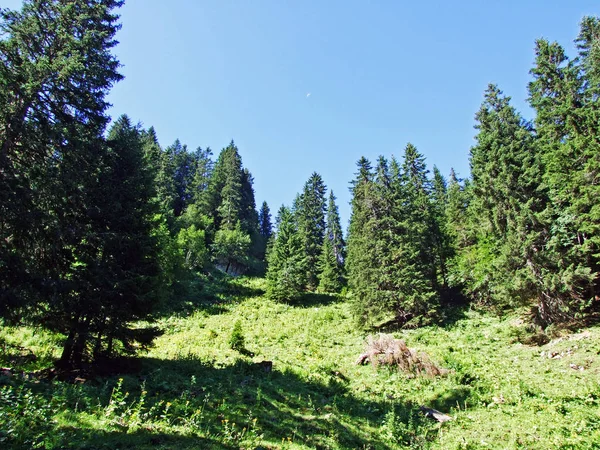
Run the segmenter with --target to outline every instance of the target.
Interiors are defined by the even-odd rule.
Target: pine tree
[[[397,318],[401,322],[415,318],[422,321],[436,315],[439,307],[439,290],[437,268],[434,254],[431,244],[434,240],[433,233],[433,216],[430,199],[432,188],[424,158],[410,142],[405,148],[400,175],[400,182],[396,183],[395,232],[396,239],[394,243],[395,255],[393,262],[395,268],[394,277],[399,295],[395,310]]]
[[[243,179],[242,162],[238,150],[232,140],[228,147],[224,148],[220,153],[217,159],[204,199],[203,212],[213,219],[213,225],[215,230],[223,229],[235,229],[237,222],[242,220],[242,185]]]
[[[125,351],[133,350],[132,343],[137,341],[147,345],[152,335],[144,331],[137,331],[130,327],[130,322],[146,318],[158,300],[159,286],[161,282],[158,258],[159,250],[158,243],[152,232],[157,205],[151,201],[154,196],[152,174],[144,163],[144,153],[139,129],[133,126],[127,116],[122,116],[115,122],[108,135],[108,139],[97,174],[97,183],[86,186],[86,200],[89,217],[79,241],[72,248],[74,259],[68,274],[71,287],[69,295],[63,296],[59,308],[47,317],[52,327],[67,334],[60,362],[62,366],[79,366],[85,358],[113,355],[116,349],[115,342],[119,341]],[[80,226],[84,224],[84,218],[79,218]]]
[[[77,239],[78,225],[69,221],[82,211],[84,200],[81,187],[92,180],[98,155],[93,153],[101,144],[101,137],[108,121],[106,95],[113,84],[122,78],[118,71],[119,63],[111,52],[119,26],[114,11],[123,1],[112,0],[71,2],[25,0],[21,11],[2,10],[0,14],[0,80],[0,222],[0,310],[5,314],[34,316],[36,312],[59,309],[61,304],[47,304],[53,299],[61,297],[68,288],[64,275],[73,261],[69,249]],[[41,298],[46,305],[40,309],[27,307],[39,303]]]
[[[288,208],[282,206],[278,213],[276,221],[278,226],[273,245],[268,254],[267,287],[267,297],[276,300],[291,300],[300,296],[305,285],[306,267],[306,257],[304,251],[304,246],[292,213]]]
[[[266,261],[267,249],[273,233],[270,210],[266,201],[263,201],[261,208],[258,215],[259,229],[260,244],[258,258],[262,261]]]
[[[543,166],[543,184],[547,198],[542,212],[536,215],[539,224],[532,254],[528,262],[537,283],[538,299],[537,318],[543,326],[555,321],[569,320],[582,313],[600,291],[597,275],[599,269],[598,252],[600,229],[600,217],[597,206],[597,197],[600,192],[596,174],[600,172],[598,133],[598,45],[599,27],[597,19],[584,18],[578,40],[579,58],[570,61],[560,45],[543,40],[536,41],[536,63],[531,72],[534,78],[529,87],[531,105],[536,111],[535,128]]]
[[[327,210],[326,232],[321,253],[320,268],[321,276],[320,274],[319,290],[324,292],[339,293],[345,282],[345,272],[344,268],[345,256],[345,243],[343,238],[338,209],[333,191],[330,192]]]
[[[378,316],[382,308],[377,299],[376,279],[378,266],[375,262],[376,243],[371,233],[370,224],[372,219],[373,187],[374,176],[372,166],[368,159],[362,157],[357,163],[358,169],[355,179],[351,182],[352,206],[348,237],[348,254],[346,268],[348,272],[349,286],[353,295],[353,306],[358,322],[362,324],[370,323],[372,316]]]
[[[432,203],[432,230],[431,230],[436,270],[439,276],[438,284],[442,287],[443,291],[447,291],[449,286],[448,275],[448,264],[454,253],[446,219],[447,215],[448,201],[448,190],[446,180],[435,165],[433,171],[434,177],[433,177],[431,201]]]
[[[532,273],[527,267],[528,256],[535,251],[531,241],[536,224],[534,219],[535,211],[543,202],[543,195],[539,192],[541,169],[531,128],[511,106],[509,97],[505,97],[496,86],[490,85],[486,91],[484,101],[476,116],[478,133],[476,137],[476,145],[472,147],[470,160],[472,177],[468,215],[470,234],[467,240],[470,244],[461,250],[458,262],[463,274],[462,279],[470,295],[482,302],[503,306],[522,302],[532,296]]]
[[[308,289],[313,290],[317,289],[319,278],[319,261],[325,234],[325,195],[326,187],[320,175],[314,172],[305,184],[303,191],[298,200],[295,210],[299,228],[304,244],[307,261],[307,269],[306,280]]]

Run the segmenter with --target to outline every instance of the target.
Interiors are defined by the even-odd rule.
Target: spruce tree
[[[116,0],[70,2],[25,0],[20,11],[1,10],[0,15],[0,133],[0,311],[24,318],[23,314],[35,320],[43,321],[35,312],[56,311],[62,305],[49,303],[69,290],[64,275],[73,261],[70,249],[80,232],[79,225],[71,220],[83,214],[85,201],[82,188],[87,183],[91,183],[99,155],[94,152],[101,146],[102,136],[108,121],[106,95],[113,84],[123,78],[118,72],[119,63],[111,52],[116,43],[114,38],[119,26],[114,12],[123,2]],[[27,307],[41,304],[43,308]]]
[[[214,164],[212,160],[212,151],[209,146],[204,150],[199,146],[193,156],[195,160],[195,166],[194,177],[192,183],[192,203],[201,206],[203,196],[208,188],[210,179],[212,175]]]
[[[527,268],[529,255],[535,252],[535,245],[531,244],[536,226],[535,211],[544,203],[543,194],[539,191],[541,170],[536,144],[529,124],[523,120],[510,104],[510,98],[504,96],[496,86],[490,85],[486,91],[484,101],[476,116],[478,133],[470,157],[472,180],[468,213],[469,230],[468,245],[461,250],[458,260],[462,273],[462,279],[469,293],[480,302],[503,306],[521,302],[532,296],[532,272]]]
[[[313,290],[317,289],[319,278],[319,261],[325,234],[325,195],[326,187],[320,175],[315,172],[310,177],[306,183],[302,193],[299,197],[295,209],[295,214],[297,218],[300,233],[303,239],[307,263],[306,267],[307,269],[306,280],[308,289]]]
[[[352,205],[348,236],[348,254],[346,268],[348,272],[349,286],[352,292],[354,313],[359,323],[364,324],[371,322],[371,318],[379,314],[381,309],[374,294],[377,294],[376,285],[376,273],[379,266],[375,263],[375,241],[370,231],[370,223],[372,218],[373,186],[374,175],[371,163],[363,156],[357,163],[358,170],[351,184]]]
[[[194,197],[195,193],[194,181],[197,162],[196,158],[188,152],[186,144],[185,146],[177,139],[174,144],[166,148],[165,152],[169,165],[169,169],[173,171],[172,176],[173,187],[175,196],[173,202],[173,215],[177,217],[181,216]]]
[[[242,218],[242,185],[243,179],[242,162],[238,150],[233,141],[229,145],[221,151],[215,163],[213,172],[203,203],[203,212],[213,219],[214,230],[218,230],[223,228],[233,230]]]
[[[597,275],[600,222],[597,205],[599,190],[596,174],[600,172],[598,133],[598,44],[599,28],[597,19],[584,18],[577,42],[580,57],[570,61],[561,46],[544,40],[536,41],[536,62],[531,72],[534,78],[529,87],[531,106],[536,110],[535,129],[544,169],[542,178],[547,198],[542,212],[536,215],[539,230],[534,241],[535,249],[528,262],[537,283],[538,297],[537,319],[544,325],[557,321],[569,320],[585,311],[600,291]]]
[[[432,213],[432,230],[431,230],[435,263],[439,279],[438,283],[445,293],[449,287],[448,272],[448,264],[454,253],[447,222],[448,194],[447,182],[437,167],[433,166],[433,176],[431,199],[432,207],[431,209]]]
[[[282,206],[278,213],[276,221],[278,225],[274,242],[268,254],[267,287],[267,297],[276,300],[293,300],[301,295],[306,282],[306,259],[303,242],[293,215],[288,208]]]
[[[395,309],[396,316],[400,323],[415,318],[420,322],[436,315],[439,307],[439,289],[437,269],[434,253],[431,244],[434,240],[433,231],[433,216],[430,199],[432,189],[424,157],[410,142],[405,148],[401,169],[399,182],[393,183],[396,188],[395,221],[395,256],[393,262],[395,268],[394,277],[399,295]]]
[[[263,201],[261,208],[258,214],[259,229],[260,245],[260,252],[258,256],[261,261],[266,261],[267,249],[273,233],[273,229],[271,221],[271,216],[269,207],[266,201]]]
[[[345,282],[345,273],[344,269],[345,255],[345,243],[343,238],[338,209],[333,191],[330,191],[327,210],[326,232],[321,253],[320,268],[321,276],[320,274],[319,290],[324,292],[339,293]]]

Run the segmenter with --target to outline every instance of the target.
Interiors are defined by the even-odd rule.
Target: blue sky
[[[401,156],[406,143],[411,141],[426,158],[430,169],[435,163],[446,176],[452,166],[462,176],[468,176],[468,152],[474,138],[474,117],[488,82],[497,83],[525,116],[531,115],[525,103],[535,38],[544,37],[562,43],[573,56],[572,40],[577,36],[579,20],[585,15],[600,13],[599,2],[552,0],[487,2],[481,1],[417,1],[218,0],[129,0],[121,10],[123,28],[118,34],[119,45],[115,50],[126,78],[111,91],[112,116],[124,113],[147,126],[154,125],[163,147],[178,138],[190,148],[210,146],[216,154],[234,138],[245,164],[254,175],[257,204],[267,200],[274,215],[281,203],[290,204],[312,172],[317,171],[337,196],[344,227],[350,216],[348,185],[354,174],[356,161],[363,155],[374,161],[379,154]],[[4,7],[19,8],[21,1],[4,0]]]

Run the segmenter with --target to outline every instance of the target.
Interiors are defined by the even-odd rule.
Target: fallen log
[[[425,416],[433,419],[436,420],[441,423],[446,422],[452,420],[452,417],[434,409],[426,407],[422,405],[420,407],[421,413],[422,411],[425,415]]]

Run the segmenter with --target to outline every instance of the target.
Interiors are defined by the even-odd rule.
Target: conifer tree
[[[147,318],[159,299],[161,279],[158,259],[159,247],[153,231],[156,206],[151,201],[154,195],[152,174],[144,162],[144,153],[139,129],[131,124],[128,116],[122,116],[114,123],[108,134],[108,153],[99,177],[99,198],[95,201],[99,212],[91,227],[96,230],[92,237],[99,238],[100,246],[91,263],[94,279],[87,292],[81,292],[77,307],[82,309],[81,313],[89,322],[91,329],[94,333],[93,356],[97,357],[101,354],[111,356],[115,350],[115,341],[119,341],[125,351],[133,351],[132,343],[138,341],[147,345],[151,336],[130,327],[131,322]],[[76,348],[81,346],[86,334],[79,334]],[[75,350],[73,357],[76,363],[79,356]],[[100,306],[94,318],[96,304]],[[90,266],[84,271],[90,273]]]
[[[453,257],[453,250],[446,220],[448,203],[448,192],[446,180],[435,165],[433,171],[434,177],[433,177],[431,201],[432,203],[432,231],[431,229],[435,264],[439,278],[438,283],[445,292],[448,288],[448,261]]]
[[[63,276],[73,262],[70,248],[77,239],[78,225],[70,222],[84,210],[83,186],[94,178],[94,166],[98,157],[95,152],[101,144],[101,137],[108,122],[106,95],[113,84],[123,78],[118,72],[119,63],[111,52],[119,26],[114,12],[123,2],[116,0],[85,0],[80,2],[42,1],[25,0],[20,11],[1,10],[0,15],[0,164],[0,308],[3,314],[12,313],[21,318],[60,308],[60,304],[48,305],[51,300],[62,296],[68,288]],[[28,306],[39,305],[45,303],[42,309]]]
[[[155,129],[151,127],[146,131],[141,131],[141,137],[146,163],[150,171],[153,175],[153,182],[156,195],[154,200],[157,204],[159,213],[172,229],[174,225],[174,207],[176,198],[175,177],[175,167],[172,159],[168,156],[167,152],[163,151],[159,144]]]
[[[218,230],[223,228],[233,230],[237,226],[237,222],[242,220],[242,183],[243,179],[242,162],[238,150],[233,141],[229,145],[221,151],[217,159],[209,184],[204,201],[203,212],[213,219],[214,230]]]
[[[173,203],[173,215],[177,217],[181,216],[194,197],[194,181],[197,162],[194,156],[188,152],[186,144],[185,146],[177,139],[173,144],[165,149],[166,157],[170,163],[170,167],[173,171],[172,176],[175,197]]]
[[[306,267],[306,259],[303,242],[293,215],[288,208],[282,206],[278,213],[276,221],[278,225],[273,245],[268,254],[267,287],[267,297],[276,300],[291,300],[300,296],[305,285]]]
[[[540,164],[530,125],[522,119],[510,104],[510,98],[504,96],[496,86],[490,85],[486,91],[484,101],[476,116],[478,133],[470,157],[472,180],[469,210],[470,245],[462,249],[458,262],[464,275],[462,279],[471,295],[483,303],[506,305],[521,301],[531,296],[531,274],[526,265],[527,256],[532,250],[529,241],[535,226],[534,213],[543,200],[539,191],[540,177]]]
[[[577,42],[580,57],[570,61],[561,46],[542,39],[536,42],[536,61],[531,73],[535,79],[529,84],[530,103],[536,111],[535,129],[544,169],[543,182],[547,197],[542,213],[535,215],[540,224],[534,242],[534,250],[527,261],[537,283],[538,297],[537,319],[544,325],[557,321],[569,320],[582,313],[600,291],[598,279],[598,248],[600,229],[597,201],[600,190],[595,174],[600,173],[598,134],[598,49],[599,27],[597,18],[584,18]]]
[[[260,261],[266,261],[267,249],[273,233],[273,229],[271,221],[271,216],[269,207],[266,201],[263,201],[261,208],[258,214],[259,229],[260,243],[260,251],[258,256]]]
[[[270,210],[268,205],[266,201],[263,201],[261,208],[259,212],[259,229],[260,233],[266,241],[270,238],[273,232],[272,227]]]
[[[396,316],[400,322],[416,318],[420,321],[436,315],[439,305],[439,288],[436,262],[431,244],[434,240],[433,231],[433,215],[430,201],[431,187],[424,158],[410,142],[405,148],[400,175],[400,183],[395,184],[398,190],[396,197],[396,241],[394,245],[397,249],[394,264],[397,269],[394,274],[399,294],[398,302],[395,308]]]
[[[372,166],[368,159],[361,157],[357,164],[358,170],[355,178],[351,184],[352,199],[351,204],[352,208],[348,236],[348,254],[346,268],[348,272],[349,285],[353,294],[353,306],[358,322],[362,324],[369,323],[373,315],[379,314],[381,307],[374,296],[378,293],[375,287],[378,264],[374,264],[376,247],[370,228],[370,224],[372,217],[373,182],[374,176]]]
[[[200,147],[198,147],[194,155],[195,163],[195,167],[194,176],[192,184],[192,202],[197,205],[201,205],[203,196],[208,188],[210,179],[212,175],[214,164],[212,160],[212,151],[209,146],[204,150]]]
[[[319,291],[335,293],[340,292],[345,282],[345,273],[344,269],[345,255],[345,243],[343,238],[338,209],[333,191],[330,191],[327,210],[326,232],[321,253],[320,268],[321,276],[320,274]]]
[[[294,211],[297,218],[300,233],[303,239],[307,261],[307,269],[306,280],[308,289],[313,290],[317,289],[319,278],[319,261],[325,234],[325,195],[326,187],[320,175],[315,172],[311,176],[305,185],[302,193],[299,197]]]

